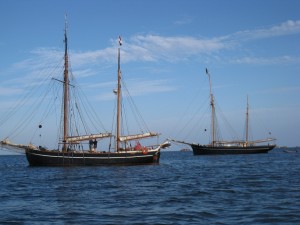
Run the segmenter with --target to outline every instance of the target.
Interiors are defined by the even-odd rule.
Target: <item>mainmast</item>
[[[248,95],[247,97],[247,103],[246,118],[246,146],[248,146],[249,140],[248,141],[249,135],[249,110]]]
[[[65,44],[64,64],[64,80],[63,84],[64,88],[63,95],[64,95],[63,112],[63,151],[67,151],[67,146],[68,128],[68,108],[69,90],[69,86],[68,67],[68,55],[67,36],[67,21],[65,18],[64,42]]]
[[[118,55],[118,76],[117,93],[117,120],[116,137],[116,151],[119,151],[120,145],[120,139],[121,121],[121,78],[120,61],[120,47],[122,44],[121,36],[119,36],[119,40]]]
[[[212,140],[212,146],[216,145],[215,144],[216,139],[215,122],[215,110],[214,97],[212,91],[212,84],[210,75],[207,68],[206,69],[206,74],[207,74],[209,78],[210,90],[210,102],[212,110],[211,120],[211,124]]]

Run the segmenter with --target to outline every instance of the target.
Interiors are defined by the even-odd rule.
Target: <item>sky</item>
[[[31,90],[38,88],[40,80],[53,76],[49,68],[57,66],[63,56],[65,15],[67,15],[68,46],[72,73],[100,117],[104,127],[110,130],[115,97],[112,91],[115,87],[117,72],[117,60],[118,36],[122,36],[121,57],[121,67],[123,78],[149,129],[161,133],[161,140],[169,138],[204,144],[209,143],[209,81],[204,69],[209,68],[215,100],[231,130],[243,137],[247,96],[249,100],[251,131],[254,139],[274,137],[278,146],[300,146],[299,130],[300,124],[300,0],[253,0],[249,1],[231,0],[226,1],[212,0],[129,0],[125,1],[117,0],[47,0],[43,1],[33,0],[22,1],[14,0],[0,0],[0,122],[19,99]],[[7,137],[6,133],[13,124],[7,121],[0,128],[0,139]],[[16,137],[16,142],[31,138],[32,134],[28,132],[20,137]],[[30,96],[28,104],[33,103],[39,96]],[[223,138],[229,138],[229,131],[224,131]]]

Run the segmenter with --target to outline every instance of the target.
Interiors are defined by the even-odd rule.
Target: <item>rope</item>
[[[125,89],[127,95],[129,100],[128,102],[134,116],[135,117],[138,124],[140,128],[141,132],[145,131],[143,130],[150,131],[139,110],[138,109],[138,108],[133,100],[133,99],[129,92],[125,82],[122,79],[122,84]]]

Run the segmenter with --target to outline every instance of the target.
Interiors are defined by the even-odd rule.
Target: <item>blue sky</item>
[[[1,118],[14,105],[15,101],[35,87],[43,76],[44,67],[57,64],[62,56],[64,19],[67,12],[70,57],[72,72],[99,114],[104,125],[108,130],[111,126],[114,96],[111,90],[115,87],[117,68],[117,37],[122,35],[121,64],[122,72],[127,85],[149,128],[163,134],[161,139],[172,138],[206,144],[209,140],[208,133],[203,131],[210,128],[207,115],[209,88],[205,68],[209,69],[212,79],[214,94],[218,105],[234,130],[242,137],[245,117],[246,99],[249,95],[251,115],[251,131],[254,139],[266,138],[270,135],[277,138],[277,145],[299,146],[300,108],[300,17],[299,13],[300,2],[296,0],[284,0],[221,1],[183,0],[161,1],[139,0],[118,1],[114,0],[101,1],[57,0],[47,1],[27,0],[29,1],[0,0],[0,101],[0,112]],[[4,138],[9,126],[7,122],[0,130],[0,138]],[[20,141],[31,135],[26,134],[15,141]],[[32,101],[38,97],[32,95]],[[226,130],[223,138],[227,138]]]

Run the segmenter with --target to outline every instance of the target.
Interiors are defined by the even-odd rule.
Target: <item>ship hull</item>
[[[56,151],[58,150],[48,151],[26,149],[26,156],[30,166],[94,166],[117,165],[131,165],[148,164],[152,164],[159,163],[160,155],[160,149],[152,150],[145,152],[138,151],[122,152],[73,152],[75,151],[68,152]]]
[[[195,155],[215,155],[234,154],[252,154],[267,153],[273,149],[276,145],[271,145],[251,146],[244,147],[236,146],[211,146],[203,145],[191,144],[190,146],[192,147],[194,156]]]

